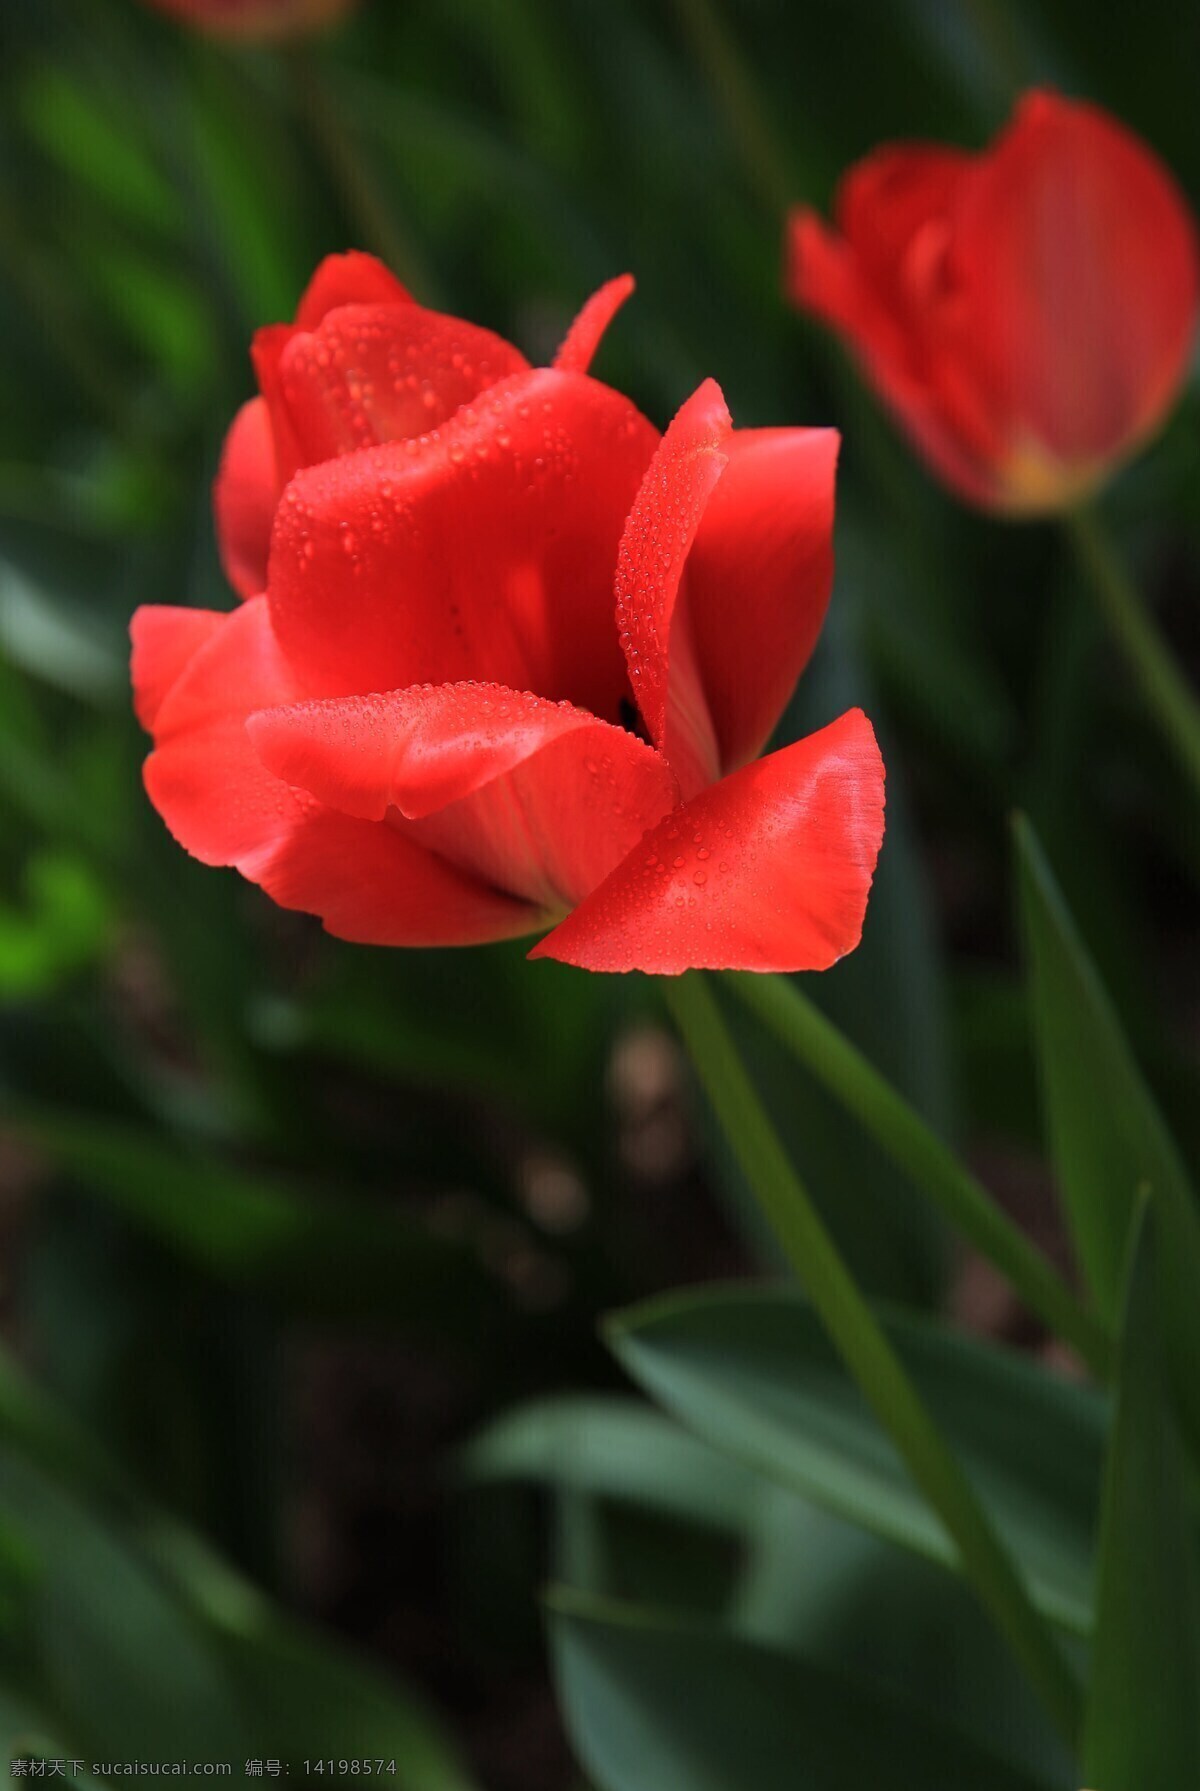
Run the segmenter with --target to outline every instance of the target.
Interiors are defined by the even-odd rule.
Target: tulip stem
[[[1098,1378],[1106,1379],[1111,1365],[1111,1343],[1099,1321],[1086,1309],[1048,1261],[1012,1222],[936,1133],[793,981],[776,976],[732,973],[726,979],[737,995],[863,1128],[968,1241],[997,1268],[1033,1313],[1075,1350]]]
[[[668,1003],[708,1099],[759,1202],[835,1348],[956,1548],[962,1571],[1068,1741],[1075,1743],[1081,1718],[1081,1693],[1072,1673],[971,1486],[854,1281],[781,1144],[736,1051],[704,973],[693,972],[664,983]]]
[[[314,146],[326,168],[353,227],[361,236],[360,247],[376,252],[400,279],[429,300],[434,291],[419,251],[401,225],[394,208],[381,192],[374,171],[344,120],[336,97],[331,91],[312,52],[303,44],[289,44],[280,51],[292,86],[296,106]]]
[[[1094,510],[1081,507],[1067,515],[1065,525],[1077,560],[1084,571],[1103,616],[1139,684],[1150,711],[1193,784],[1200,790],[1200,707],[1196,695],[1178,667],[1134,585],[1105,526]]]

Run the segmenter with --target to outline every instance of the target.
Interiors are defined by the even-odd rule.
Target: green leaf
[[[737,1590],[760,1509],[775,1491],[742,1465],[713,1450],[655,1410],[633,1399],[604,1396],[576,1396],[537,1400],[505,1414],[476,1439],[461,1458],[465,1481],[476,1486],[522,1480],[544,1484],[553,1495],[556,1576],[574,1588],[612,1597],[634,1596],[686,1610],[721,1615],[728,1609]]]
[[[0,1514],[31,1546],[35,1566],[28,1578],[43,1683],[52,1685],[76,1749],[80,1735],[120,1759],[154,1748],[166,1759],[188,1750],[197,1758],[232,1757],[252,1748],[265,1755],[394,1754],[400,1791],[471,1791],[472,1782],[419,1700],[400,1685],[385,1681],[342,1646],[284,1615],[194,1533],[151,1505],[98,1444],[0,1352]],[[9,1714],[0,1691],[0,1723]]]
[[[393,1205],[323,1195],[230,1167],[212,1156],[180,1151],[147,1130],[60,1111],[50,1114],[23,1108],[9,1120],[12,1131],[26,1138],[135,1225],[228,1284],[274,1298],[287,1309],[315,1316],[389,1317],[408,1323],[443,1322],[448,1309],[485,1327],[496,1308],[497,1292],[466,1248],[440,1238]]]
[[[149,1758],[203,1757],[216,1738],[240,1748],[244,1738],[233,1690],[210,1643],[148,1567],[118,1541],[74,1495],[54,1484],[13,1451],[0,1453],[0,1512],[30,1543],[39,1565],[30,1589],[30,1649],[38,1664],[38,1684],[50,1688],[54,1709],[63,1712],[70,1736],[104,1759],[130,1758],[135,1740]]]
[[[843,1517],[948,1566],[956,1561],[945,1532],[915,1488],[901,1460],[840,1365],[807,1301],[788,1291],[730,1288],[667,1296],[620,1315],[609,1324],[609,1343],[637,1383],[706,1441]],[[933,1321],[895,1315],[883,1320],[885,1332],[1043,1612],[1069,1629],[1087,1630],[1091,1605],[1091,1546],[1105,1422],[1105,1402],[1087,1389],[1057,1380],[1016,1355],[953,1333]]]
[[[1021,898],[1029,951],[1032,1003],[1047,1120],[1057,1175],[1078,1257],[1099,1308],[1112,1323],[1118,1316],[1125,1250],[1139,1189],[1152,1189],[1161,1218],[1163,1245],[1159,1260],[1166,1346],[1176,1392],[1193,1439],[1200,1439],[1200,1233],[1195,1196],[1180,1156],[1133,1058],[1109,998],[1080,939],[1034,833],[1025,820],[1016,825]]]
[[[1086,1780],[1106,1791],[1177,1791],[1200,1782],[1200,1588],[1195,1533],[1188,1507],[1185,1464],[1164,1385],[1157,1293],[1161,1245],[1156,1200],[1135,1221],[1119,1359],[1117,1404],[1106,1473],[1099,1548],[1096,1628],[1084,1738]]]
[[[864,1786],[887,1785],[887,1791],[931,1791],[931,1787],[970,1787],[970,1791],[1030,1791],[1036,1781],[954,1731],[906,1707],[868,1683],[735,1638],[715,1628],[685,1627],[647,1612],[559,1593],[551,1601],[550,1627],[559,1690],[574,1743],[586,1769],[606,1791],[798,1791],[863,1791]]]
[[[954,1724],[983,1746],[1004,1754],[1055,1784],[1074,1783],[1074,1761],[1017,1664],[965,1585],[934,1563],[872,1535],[781,1489],[774,1489],[774,1504],[765,1510],[739,1596],[727,1619],[738,1634],[841,1672],[867,1676],[897,1697],[939,1720],[952,1711]],[[639,1590],[639,1602],[652,1602]]]
[[[84,858],[65,849],[34,851],[24,867],[25,900],[19,907],[0,902],[0,1000],[24,999],[47,992],[99,954],[112,932],[110,904],[100,883]]]
[[[535,1401],[504,1414],[477,1437],[462,1456],[462,1469],[469,1481],[532,1480],[549,1483],[556,1488],[629,1504],[701,1525],[737,1533],[743,1531],[769,1493],[758,1477],[649,1407],[631,1399],[601,1396],[572,1396]]]
[[[250,1748],[265,1756],[283,1756],[284,1747],[291,1752],[294,1773],[300,1756],[396,1758],[397,1772],[390,1782],[400,1791],[471,1791],[472,1783],[418,1700],[393,1681],[387,1681],[331,1642],[271,1615],[242,1633],[230,1631],[219,1643],[237,1688]]]
[[[140,139],[141,120],[135,109],[106,105],[107,95],[96,95],[64,68],[37,67],[17,99],[23,125],[45,156],[60,167],[75,192],[87,192],[90,202],[100,201],[110,231],[109,208],[152,232],[177,237],[181,220],[177,197]]]

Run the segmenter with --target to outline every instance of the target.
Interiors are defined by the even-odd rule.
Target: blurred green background
[[[809,988],[1051,1251],[1058,1250],[1012,917],[1008,814],[1029,811],[1154,1088],[1186,1147],[1200,1146],[1195,918],[1200,843],[1188,795],[1107,649],[1054,529],[995,525],[956,508],[915,464],[825,335],[782,301],[781,219],[791,199],[825,204],[845,163],[889,136],[985,142],[1023,86],[1046,81],[1109,105],[1200,195],[1194,88],[1200,14],[1164,0],[1109,14],[1079,0],[727,0],[720,15],[703,0],[367,0],[347,28],[296,53],[224,49],[127,0],[8,0],[0,11],[0,1291],[0,1726],[4,1740],[83,1760],[252,1758],[388,1754],[411,1791],[566,1791],[580,1784],[550,1688],[536,1594],[556,1574],[697,1611],[721,1609],[739,1560],[742,1487],[636,1428],[623,1404],[598,1446],[606,1468],[651,1485],[606,1511],[571,1487],[571,1433],[463,1458],[478,1431],[526,1400],[622,1386],[596,1331],[598,1314],[663,1288],[776,1267],[688,1083],[652,984],[524,963],[522,947],[406,955],[349,948],[176,849],[143,796],[127,682],[127,619],[139,602],[230,606],[214,546],[209,491],[223,431],[251,384],[247,347],[255,326],[287,317],[318,258],[352,244],[384,253],[420,299],[495,328],[544,361],[588,292],[625,269],[639,282],[596,367],[661,425],[705,374],[718,377],[738,423],[835,423],[844,431],[834,610],[784,730],[806,731],[861,700],[879,727],[889,771],[889,829],[862,950]],[[1055,1750],[959,1592],[930,1569],[799,1507],[780,1514],[827,1572],[789,1589],[789,1624],[934,1706],[947,1695],[1043,1764]],[[944,1239],[898,1177],[744,1017],[742,1042],[815,1193],[868,1289],[1038,1349],[1042,1341],[988,1273]],[[1167,432],[1113,489],[1105,505],[1183,663],[1200,669],[1200,404],[1194,380]],[[680,1517],[672,1476],[710,1487],[708,1512]]]

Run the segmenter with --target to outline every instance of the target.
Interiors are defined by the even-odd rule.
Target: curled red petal
[[[610,280],[588,299],[573,321],[553,361],[553,366],[562,371],[587,373],[605,332],[616,314],[635,290],[635,280],[627,274]]]
[[[309,465],[371,445],[423,435],[447,421],[460,407],[490,386],[529,368],[521,352],[487,329],[411,304],[345,305],[329,313],[314,330],[293,332],[280,353],[275,387],[297,444],[300,464]]]
[[[143,772],[149,796],[178,843],[205,864],[233,866],[284,905],[320,915],[339,936],[383,944],[449,944],[515,936],[535,928],[538,911],[511,901],[391,827],[338,815],[271,774],[251,745],[245,723],[250,711],[295,699],[299,692],[270,630],[265,600],[257,597],[221,619],[175,679],[154,714],[155,745]],[[150,631],[166,640],[166,625],[151,614]],[[175,625],[181,640],[189,624],[179,619]]]
[[[944,242],[952,210],[978,162],[978,157],[960,149],[929,143],[898,143],[880,147],[850,169],[839,186],[836,203],[837,228],[852,247],[873,290],[901,313],[922,305],[928,295],[928,275],[936,270],[938,250]]]
[[[153,726],[155,749],[146,763],[144,776],[148,794],[174,836],[194,856],[211,865],[246,866],[268,841],[302,819],[312,800],[301,792],[292,792],[268,773],[252,749],[244,727],[247,714],[253,709],[294,699],[300,692],[271,632],[265,599],[257,596],[226,617],[191,658],[158,707]]]
[[[977,386],[977,376],[951,355],[955,333],[935,311],[933,322],[923,311],[915,316],[890,306],[886,293],[873,286],[854,247],[803,207],[791,217],[789,236],[789,290],[794,300],[835,328],[854,349],[880,393],[927,459],[948,483],[972,501],[988,507],[1003,505],[1003,489],[998,467],[1004,444],[1004,420]]]
[[[652,426],[618,393],[586,377],[539,369],[494,387],[430,437],[346,456],[297,475],[280,504],[272,546],[269,599],[276,632],[312,695],[344,695],[471,679],[570,700],[607,720],[618,721],[627,681],[613,623],[611,578],[621,529],[656,440]]]
[[[360,251],[349,251],[325,257],[316,269],[298,305],[294,321],[296,328],[307,331],[316,328],[328,313],[345,305],[400,304],[411,302],[410,294],[400,281],[373,255]]]
[[[130,624],[132,646],[131,673],[135,714],[146,731],[152,730],[163,702],[192,659],[227,621],[226,612],[169,606],[143,605],[135,611]]]
[[[380,820],[392,810],[420,824],[411,833],[487,883],[548,909],[561,909],[595,887],[639,838],[678,798],[677,784],[659,754],[634,736],[581,710],[494,685],[461,684],[419,687],[381,695],[296,705],[255,714],[249,722],[250,736],[268,768],[289,784],[306,789],[324,804],[359,817]]]
[[[365,821],[332,811],[314,808],[303,824],[277,837],[247,873],[280,906],[320,916],[327,932],[351,942],[379,946],[422,947],[478,944],[527,935],[545,921],[537,909],[489,888],[390,825]]]
[[[827,969],[858,944],[883,829],[885,774],[872,729],[865,716],[856,709],[816,734],[737,771],[704,791],[660,822],[596,890],[532,950],[530,957],[551,957],[590,970],[677,974],[692,968],[792,971]]]
[[[796,301],[823,316],[854,345],[883,396],[936,471],[966,499],[1020,516],[1056,512],[1080,502],[1159,425],[1184,378],[1194,338],[1200,289],[1195,225],[1185,198],[1149,148],[1099,108],[1036,91],[1024,97],[1009,125],[985,152],[973,156],[930,146],[894,146],[871,155],[847,176],[838,197],[836,231],[828,231],[807,213],[793,219],[790,231],[790,284]]]
[[[769,738],[819,637],[832,587],[835,478],[840,438],[834,430],[781,428],[732,432],[724,446],[729,461],[707,502],[687,560],[686,597],[699,671],[724,770],[732,770],[758,754]]]
[[[620,541],[615,584],[617,625],[634,692],[652,739],[671,761],[686,795],[711,780],[717,769],[715,742],[696,665],[686,610],[677,604],[687,559],[711,495],[727,464],[726,446],[733,426],[719,386],[710,378],[685,402],[666,431],[641,484]]]
[[[1155,427],[1179,388],[1195,335],[1198,285],[1196,231],[1187,202],[1162,164],[1131,132],[1098,108],[1049,93],[1028,94],[962,194],[952,249],[953,272],[983,375],[1011,419],[1012,449],[1018,458],[1031,449],[1067,469],[1101,470]]]
[[[261,593],[265,588],[271,528],[282,485],[279,473],[270,415],[265,401],[260,396],[241,406],[226,436],[213,494],[217,536],[222,564],[233,589],[244,599]]]

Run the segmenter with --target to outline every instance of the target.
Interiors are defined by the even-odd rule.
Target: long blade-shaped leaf
[[[796,1293],[732,1288],[668,1296],[618,1316],[609,1328],[610,1343],[630,1375],[703,1439],[856,1523],[950,1566],[956,1559],[945,1531],[915,1488],[897,1453],[831,1349],[810,1306]],[[1088,1627],[1092,1573],[1091,1544],[1102,1457],[1106,1405],[1099,1395],[1053,1378],[1013,1354],[953,1334],[933,1322],[896,1316],[885,1320],[886,1333],[1044,1613],[1080,1632]]]
[[[1134,1060],[1108,996],[1084,947],[1031,827],[1023,819],[1016,825],[1022,905],[1029,949],[1032,1002],[1047,1118],[1058,1179],[1079,1260],[1099,1308],[1114,1323],[1119,1313],[1126,1245],[1139,1189],[1154,1191],[1164,1238],[1159,1263],[1166,1349],[1175,1390],[1192,1441],[1200,1438],[1200,1210],[1179,1153]]]
[[[1099,1558],[1096,1628],[1084,1741],[1086,1781],[1109,1791],[1174,1791],[1200,1783],[1200,1576],[1186,1496],[1185,1464],[1164,1382],[1157,1300],[1159,1238],[1156,1212],[1152,1206],[1136,1223],[1120,1351],[1117,1407],[1106,1474]]]
[[[706,1627],[685,1627],[638,1609],[559,1594],[552,1603],[551,1630],[559,1687],[572,1736],[585,1767],[603,1791],[856,1791],[885,1783],[889,1791],[931,1791],[931,1787],[970,1787],[970,1791],[1032,1791],[1036,1781],[953,1730],[928,1719],[869,1684]]]

